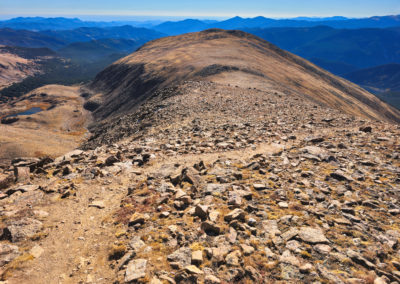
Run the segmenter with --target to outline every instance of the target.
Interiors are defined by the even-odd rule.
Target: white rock
[[[128,283],[137,280],[146,276],[146,274],[147,260],[143,259],[136,259],[129,262],[125,273],[125,282]]]
[[[203,254],[201,250],[196,250],[198,251],[194,251],[193,250],[191,259],[193,264],[201,264],[203,261]]]
[[[289,206],[287,202],[279,202],[278,205],[280,208],[288,208]]]
[[[35,246],[30,250],[30,254],[36,258],[38,258],[43,254],[44,250],[43,248],[37,245]]]

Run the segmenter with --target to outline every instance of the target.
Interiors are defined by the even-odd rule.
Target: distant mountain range
[[[142,41],[138,41],[126,39],[115,39],[103,39],[95,40],[87,42],[80,42],[72,43],[65,47],[58,50],[58,54],[64,57],[72,59],[76,61],[92,62],[104,58],[112,56],[113,57],[122,57],[134,51],[144,43]]]
[[[61,39],[31,31],[23,30],[15,30],[8,28],[0,29],[0,45],[15,46],[33,48],[43,47],[47,47],[53,49],[57,49],[67,45],[67,42]]]
[[[12,46],[31,47],[48,47],[56,50],[66,46],[69,44],[79,42],[86,42],[103,39],[127,39],[135,41],[142,44],[148,41],[165,36],[164,34],[156,31],[144,28],[138,28],[126,25],[126,26],[100,28],[96,27],[91,28],[83,27],[71,30],[47,30],[38,32],[23,30],[15,30],[8,28],[0,29],[0,44]]]
[[[376,29],[358,29],[354,30],[344,29],[336,29],[323,26],[318,27],[304,28],[281,28],[259,29],[243,29],[275,44],[284,49],[310,60],[324,68],[336,74],[341,75],[359,69],[391,63],[400,63],[400,29],[396,28]]]
[[[72,30],[56,30],[58,31],[51,30],[41,31],[40,34],[57,38],[64,41],[68,43],[79,42],[84,42],[94,40],[104,39],[108,38],[125,39],[129,39],[137,41],[146,42],[158,38],[165,36],[165,34],[150,29],[133,27],[128,25],[123,26],[111,27],[102,28],[94,27],[83,27]]]
[[[117,26],[129,25],[137,27],[144,27],[153,29],[169,35],[198,31],[211,28],[232,29],[286,27],[313,27],[323,25],[335,28],[346,29],[373,28],[384,28],[400,26],[400,15],[394,15],[392,16],[385,16],[353,19],[338,16],[325,18],[300,17],[289,19],[274,19],[263,17],[248,18],[236,17],[222,21],[208,20],[196,20],[190,19],[172,22],[170,21],[159,24],[155,21],[140,22],[138,21],[83,21],[77,18],[66,18],[60,17],[54,18],[32,17],[19,17],[4,21],[0,21],[0,28],[6,28],[30,30],[34,31],[53,30],[70,30],[83,27],[96,27],[101,28]]]
[[[334,16],[332,17],[299,17],[291,18],[291,20],[311,21],[335,21],[346,20],[350,20],[350,18],[339,16]],[[290,19],[289,17],[288,19]]]
[[[354,19],[350,19],[342,17],[322,18],[306,18],[306,17],[290,19],[274,19],[262,17],[248,18],[235,17],[227,20],[214,23],[209,23],[198,20],[186,20],[175,22],[165,22],[152,28],[169,35],[173,35],[204,30],[211,28],[217,28],[230,30],[233,29],[239,29],[239,30],[255,28],[268,28],[291,27],[305,27],[328,26],[333,28],[342,29],[378,28],[384,28],[400,26],[400,18],[399,14],[394,16],[389,16]]]
[[[198,20],[194,19],[187,19],[182,21],[176,22],[171,22],[171,21],[163,23],[152,28],[154,29],[165,34],[172,35],[178,35],[190,32],[195,32],[204,30],[209,28],[210,24],[203,21]],[[213,23],[210,25],[215,25],[218,23]]]
[[[376,66],[376,67],[359,70],[345,75],[343,76],[347,79],[358,84],[369,91],[377,95],[384,100],[400,109],[400,64],[385,64],[387,65]]]
[[[361,85],[368,87],[379,89],[382,91],[393,91],[400,92],[400,64],[388,64],[384,65],[378,66],[372,68],[364,69],[353,72],[345,75],[346,78]]]
[[[396,91],[387,80],[381,80],[380,73],[387,73],[387,76],[394,76],[392,70],[393,66],[387,64],[400,64],[400,16],[384,16],[358,19],[353,19],[342,17],[319,18],[301,17],[289,19],[272,19],[263,17],[247,18],[236,17],[222,21],[189,19],[173,22],[143,22],[125,21],[103,22],[85,21],[75,18],[16,18],[5,21],[0,21],[0,45],[34,48],[49,48],[56,51],[58,55],[72,60],[81,67],[90,67],[91,74],[95,74],[96,69],[104,66],[132,52],[145,43],[149,41],[170,35],[177,35],[214,28],[243,30],[260,37],[284,49],[309,60],[315,64],[337,75],[343,76],[373,91],[382,97],[385,92],[381,91],[382,86],[389,88],[392,95]],[[369,68],[385,65],[392,67],[380,67],[372,72]],[[362,80],[369,80],[367,84]]]
[[[159,22],[160,21],[148,21],[144,22],[136,21],[113,21],[109,22],[101,21],[83,21],[77,18],[67,18],[59,17],[55,18],[33,17],[19,17],[8,20],[0,21],[0,28],[5,28],[20,29],[37,31],[46,30],[67,30],[74,29],[82,27],[107,27],[129,25],[139,27],[150,27]]]

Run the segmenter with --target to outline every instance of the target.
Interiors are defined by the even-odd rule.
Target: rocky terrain
[[[399,167],[398,126],[354,118],[294,96],[245,89],[204,82],[187,82],[182,86],[165,90],[142,107],[142,126],[151,121],[152,128],[137,128],[136,133],[118,143],[84,151],[78,150],[56,159],[15,159],[12,168],[4,170],[2,184],[4,188],[1,198],[3,228],[1,246],[2,276],[6,283],[45,283],[95,283],[125,282],[180,283],[284,282],[357,283],[390,283],[400,280],[398,243],[399,237]],[[18,184],[7,184],[7,177],[17,180]],[[240,106],[231,98],[241,95]]]
[[[80,148],[56,158],[18,158],[0,169],[0,283],[276,283],[400,283],[400,207],[399,203],[400,155],[399,139],[400,127],[376,108],[361,104],[358,116],[342,107],[335,108],[293,88],[272,81],[252,80],[243,73],[225,69],[216,76],[161,85],[127,113],[97,120],[93,127],[91,136]],[[93,84],[84,91],[92,92],[85,104],[98,118],[105,103],[104,94],[95,93]],[[396,111],[383,103],[379,106],[396,117]],[[123,80],[114,85],[128,84]],[[362,90],[369,99],[373,96]]]

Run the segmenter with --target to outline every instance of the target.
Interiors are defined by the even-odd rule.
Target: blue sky
[[[338,15],[352,17],[365,17],[375,15],[381,15],[400,14],[400,0],[294,0],[184,0],[143,0],[139,1],[133,0],[0,0],[0,14],[3,18],[9,16],[34,16],[82,16],[86,15],[131,16],[155,16],[164,17],[168,16],[185,17],[229,17],[238,15],[245,17],[262,16],[279,18],[280,17],[313,16],[329,16]]]

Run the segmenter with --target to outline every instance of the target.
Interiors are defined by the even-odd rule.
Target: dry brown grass
[[[22,80],[28,76],[32,75],[39,71],[35,63],[31,60],[26,59],[10,53],[0,53],[0,89]]]
[[[264,91],[273,90],[307,97],[316,102],[342,111],[348,114],[382,120],[395,120],[400,121],[400,112],[384,103],[376,97],[354,84],[335,76],[307,61],[288,52],[282,50],[252,35],[243,33],[215,30],[164,38],[146,44],[138,51],[114,63],[110,68],[105,70],[95,84],[104,88],[115,84],[115,73],[121,73],[123,77],[122,81],[103,98],[105,102],[103,107],[97,113],[108,116],[108,106],[119,104],[119,112],[130,112],[136,101],[130,97],[126,97],[122,94],[133,91],[125,89],[131,85],[124,81],[130,79],[142,78],[161,79],[159,86],[151,84],[151,87],[164,87],[186,80],[205,80],[219,83],[236,85],[243,88],[254,87]],[[229,67],[234,67],[234,70],[210,73],[203,71],[214,65]],[[131,66],[144,66],[145,71],[141,72]]]
[[[79,87],[69,87],[54,85],[50,85],[35,90],[26,95],[24,99],[13,106],[5,104],[1,106],[2,110],[2,116],[12,113],[17,113],[35,107],[41,107],[44,111],[28,116],[21,116],[20,120],[10,125],[0,124],[0,161],[6,162],[13,158],[22,156],[39,157],[44,156],[57,157],[79,146],[87,133],[86,126],[90,115],[83,109],[82,105],[83,101],[80,97]],[[30,94],[40,94],[45,93],[49,95],[43,99],[39,96],[27,99]],[[46,110],[52,105],[56,106],[50,110]]]

